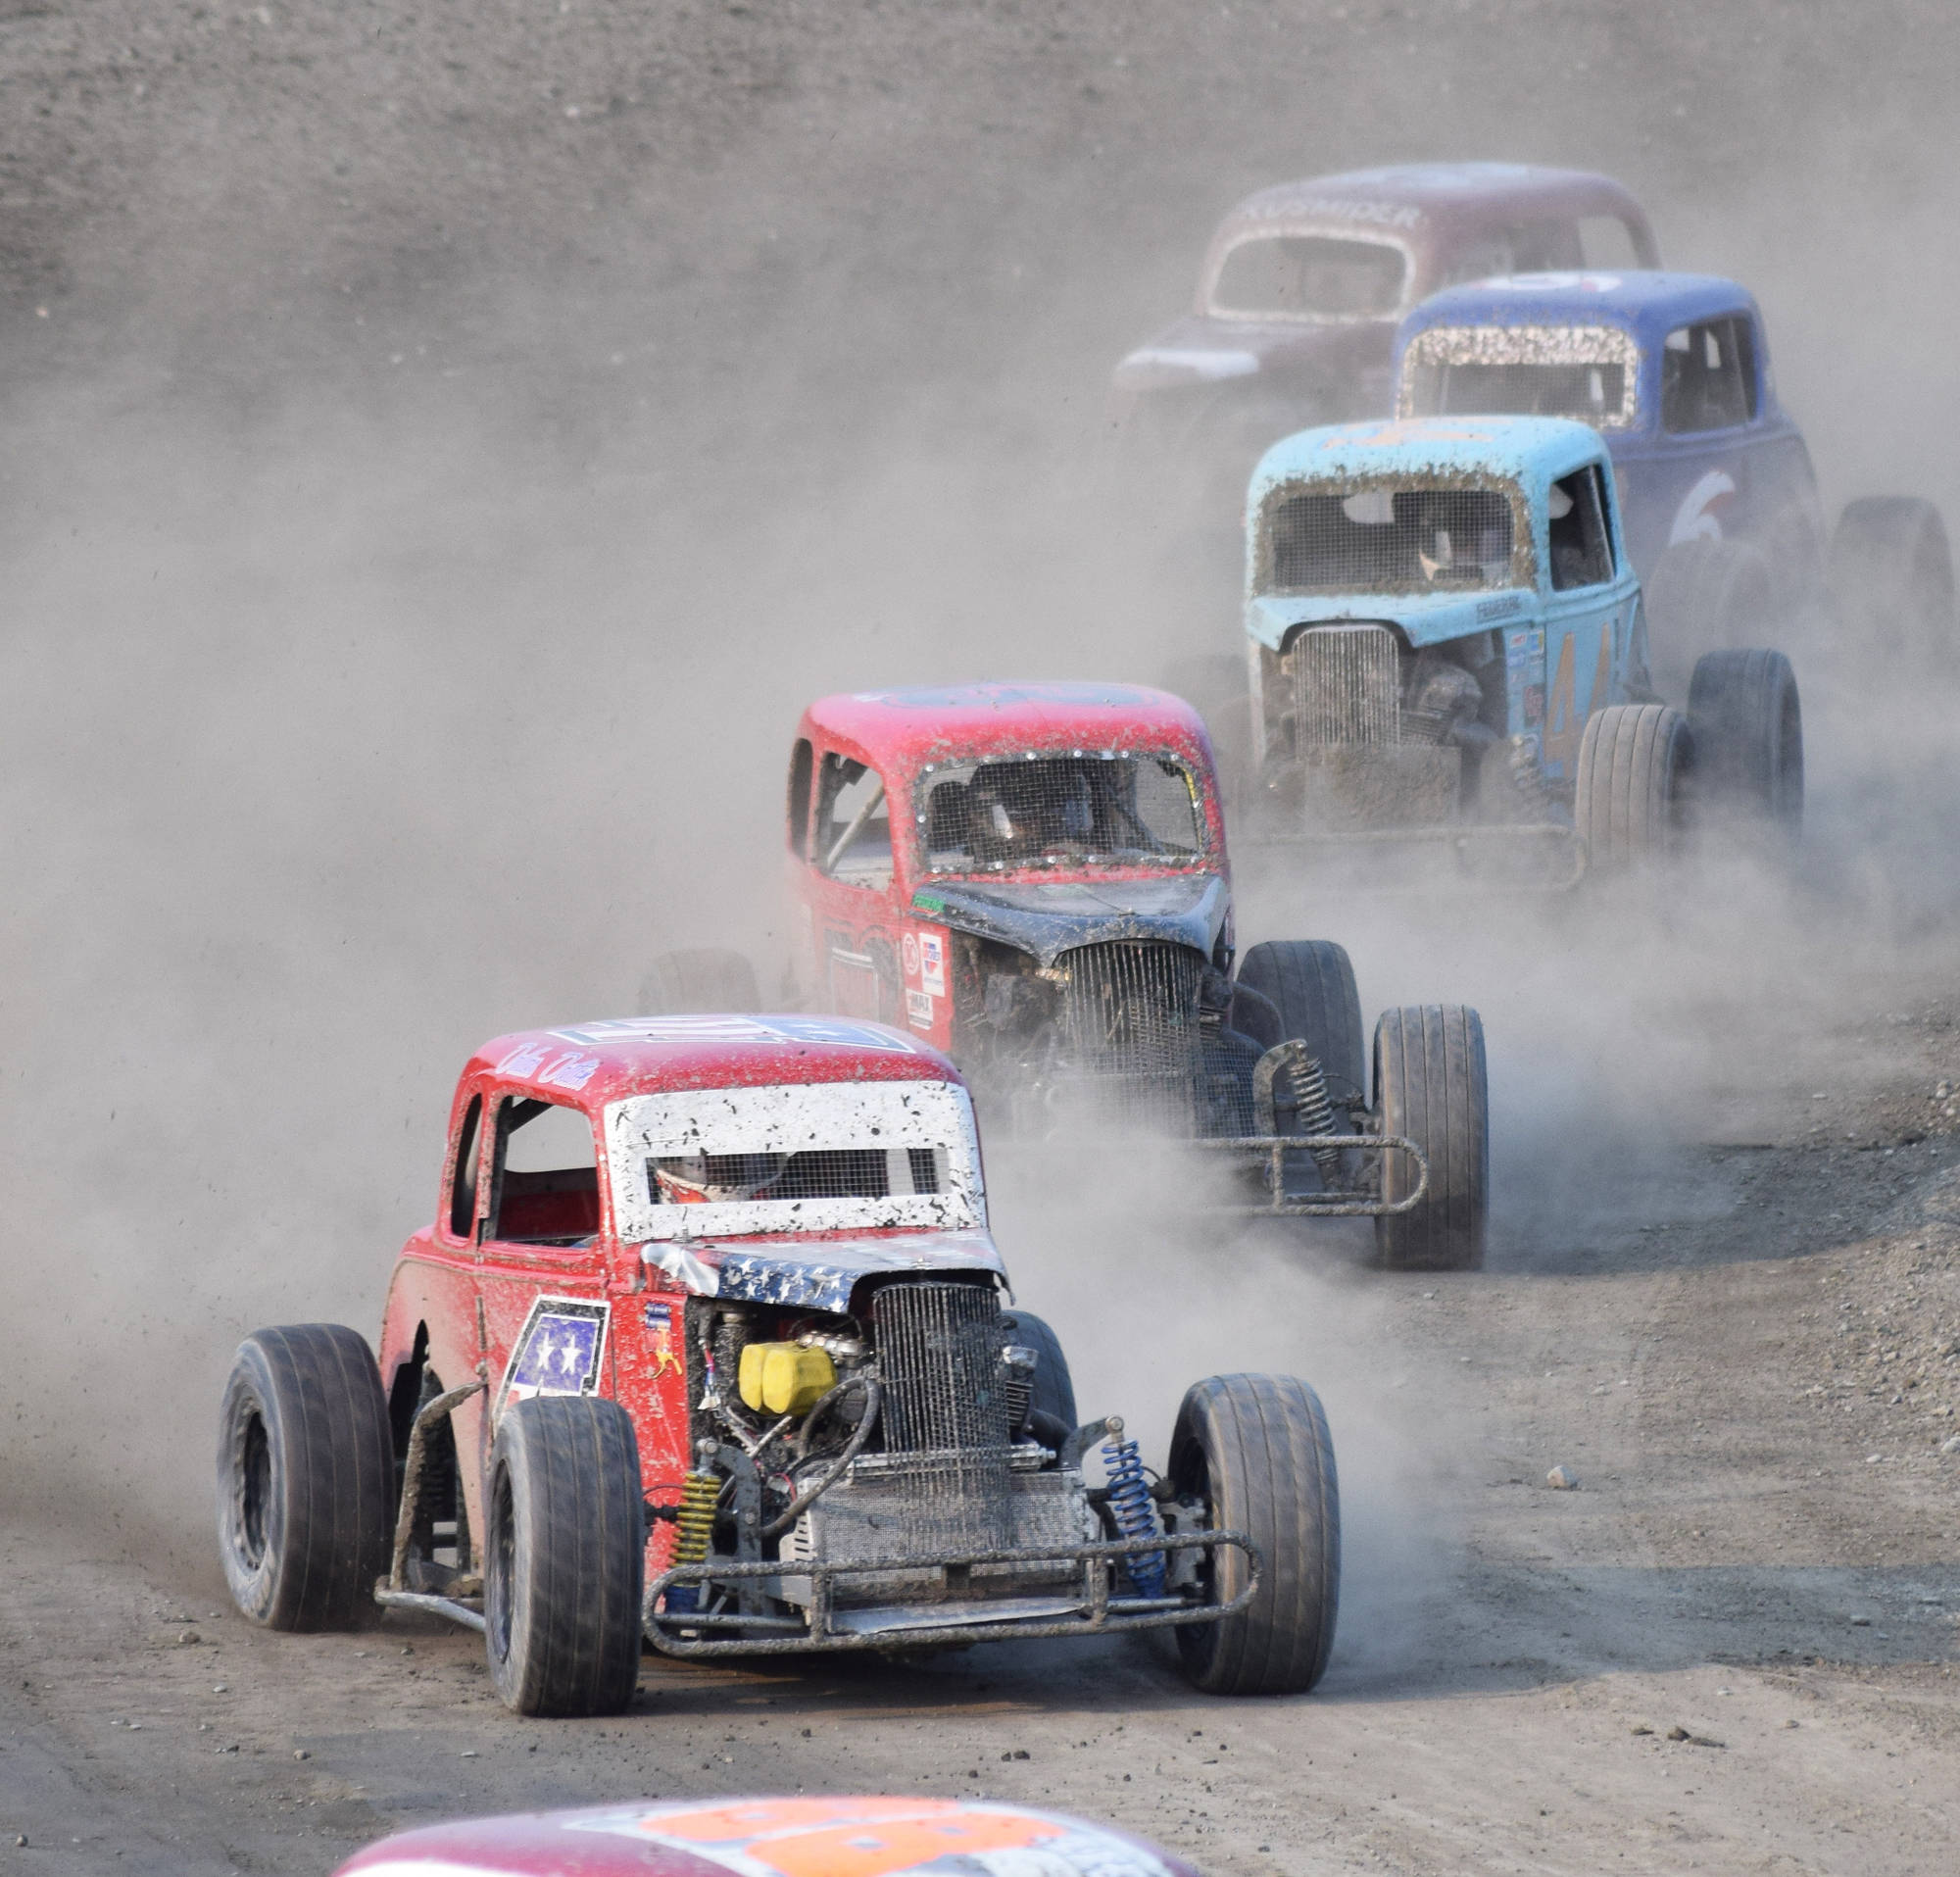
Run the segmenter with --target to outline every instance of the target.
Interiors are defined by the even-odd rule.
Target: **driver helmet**
[[[1025,859],[1059,841],[1087,841],[1094,832],[1094,803],[1088,779],[1078,763],[1066,759],[1015,764],[990,764],[977,770],[969,787],[969,810],[976,848],[1001,859]]]
[[[653,1165],[661,1203],[670,1204],[738,1203],[767,1196],[783,1177],[788,1158],[786,1154],[760,1152],[724,1154],[700,1153],[657,1158]]]

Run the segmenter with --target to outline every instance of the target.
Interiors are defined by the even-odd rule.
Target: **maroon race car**
[[[1199,1877],[1185,1862],[1139,1838],[1062,1814],[989,1802],[889,1797],[798,1797],[651,1802],[454,1821],[388,1837],[342,1864],[335,1877]]]
[[[1259,451],[1281,436],[1317,423],[1389,414],[1394,402],[1390,369],[1398,320],[1418,302],[1456,281],[1544,270],[1660,265],[1648,218],[1626,187],[1601,174],[1512,164],[1461,163],[1390,167],[1316,177],[1264,188],[1239,203],[1218,225],[1203,259],[1194,310],[1119,362],[1111,382],[1111,416],[1147,419],[1181,439],[1202,420],[1236,435],[1246,448],[1233,488],[1239,493]]]

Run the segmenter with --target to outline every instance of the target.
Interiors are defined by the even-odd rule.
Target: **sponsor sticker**
[[[945,966],[944,938],[937,933],[920,933],[917,937],[921,982],[926,994],[935,997],[944,997],[947,991]]]
[[[905,932],[902,941],[902,951],[905,975],[909,979],[918,977],[920,965],[919,940],[910,932]]]
[[[908,1019],[915,1028],[929,1030],[932,1026],[934,1018],[933,999],[926,993],[908,988],[906,993]]]

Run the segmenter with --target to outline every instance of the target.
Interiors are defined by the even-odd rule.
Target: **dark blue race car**
[[[1854,499],[1828,532],[1802,432],[1778,401],[1760,311],[1745,288],[1718,276],[1635,270],[1516,274],[1452,286],[1427,299],[1400,322],[1394,370],[1401,417],[1502,414],[1576,418],[1598,430],[1611,455],[1628,553],[1643,588],[1655,677],[1679,679],[1704,649],[1744,645],[1817,616],[1828,601],[1857,651],[1897,652],[1951,643],[1954,592],[1947,539],[1938,511],[1919,497],[1880,496]]]

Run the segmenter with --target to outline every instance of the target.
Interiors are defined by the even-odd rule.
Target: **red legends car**
[[[261,1330],[241,1345],[220,1410],[218,1518],[222,1569],[243,1613],[276,1629],[359,1628],[393,1606],[434,1612],[484,1632],[494,1686],[518,1712],[564,1715],[618,1711],[633,1698],[643,1644],[677,1657],[931,1647],[1170,1627],[1194,1684],[1215,1694],[1303,1691],[1319,1680],[1333,1640],[1340,1575],[1338,1496],[1332,1444],[1314,1392],[1295,1378],[1241,1374],[1202,1380],[1185,1394],[1163,1471],[1152,1479],[1117,1416],[1078,1424],[1067,1359],[1042,1319],[1003,1306],[1006,1271],[989,1234],[978,1141],[966,1085],[948,1060],[917,1038],[871,1022],[804,1016],[698,1015],[604,1021],[499,1037],[471,1058],[455,1089],[435,1218],[403,1247],[383,1311],[378,1361],[357,1331],[320,1323]]]
[[[388,1837],[342,1865],[335,1877],[1198,1877],[1188,1864],[1142,1840],[1064,1815],[981,1801],[865,1797],[800,1797],[621,1803],[615,1805],[448,1822]]]
[[[1041,683],[870,692],[821,699],[806,711],[790,754],[787,840],[796,987],[805,1006],[890,1023],[954,1058],[971,1081],[988,1123],[1017,1138],[1072,1141],[1097,1130],[1173,1136],[1235,1160],[1247,1184],[1246,1211],[1294,1217],[1375,1216],[1379,1260],[1393,1268],[1475,1267],[1483,1258],[1488,1179],[1486,1063],[1480,1018],[1459,1006],[1388,1010],[1375,1028],[1371,1079],[1353,968],[1344,948],[1327,941],[1264,942],[1237,956],[1229,862],[1211,747],[1198,713],[1165,692],[1119,684]],[[649,995],[686,1009],[689,986],[754,1001],[753,975],[741,961],[695,953],[662,961]]]

